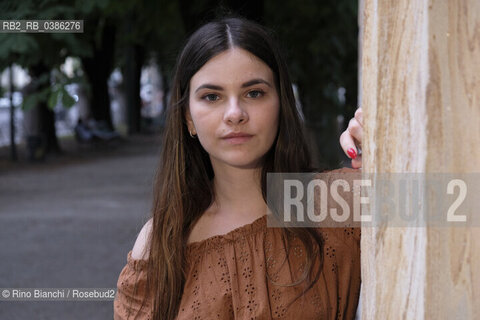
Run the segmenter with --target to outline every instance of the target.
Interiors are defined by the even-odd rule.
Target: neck
[[[215,202],[214,206],[216,211],[227,216],[237,216],[239,215],[253,217],[258,217],[266,213],[266,204],[262,196],[261,183],[261,168],[239,168],[227,166],[229,167],[214,168],[215,176],[213,181],[215,196]]]

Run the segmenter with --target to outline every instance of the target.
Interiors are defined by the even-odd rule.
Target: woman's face
[[[200,142],[203,147],[209,154],[214,168],[224,165],[245,168],[252,168],[260,166],[260,161],[272,145],[277,133],[279,113],[279,98],[275,85],[273,72],[265,63],[248,51],[238,48],[233,48],[219,54],[207,62],[190,80],[189,105],[186,115],[189,131],[193,134],[197,134]],[[231,133],[241,133],[248,137],[226,138]]]

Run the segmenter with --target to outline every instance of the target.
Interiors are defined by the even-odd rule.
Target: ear
[[[187,124],[188,129],[192,134],[196,134],[195,126],[194,125],[189,108],[187,108],[185,112],[185,117]]]

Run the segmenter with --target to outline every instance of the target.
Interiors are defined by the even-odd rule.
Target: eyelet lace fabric
[[[355,227],[335,228],[317,228],[316,231],[324,238],[323,258],[324,262],[318,281],[296,301],[287,308],[290,302],[303,292],[306,285],[306,281],[294,286],[282,286],[274,284],[271,280],[283,284],[289,284],[300,279],[305,267],[305,250],[301,241],[293,237],[289,254],[287,260],[284,239],[284,228],[267,228],[267,218],[264,216],[251,223],[235,229],[223,235],[217,235],[201,241],[192,243],[187,246],[187,276],[177,320],[232,319],[354,319],[360,292],[360,229]],[[114,319],[152,319],[152,303],[147,303],[140,309],[140,305],[145,294],[146,261],[132,259],[130,250],[127,256],[127,263],[120,273],[117,285],[117,295],[114,302]],[[340,172],[349,172],[354,169],[342,168],[333,171]],[[314,271],[319,266],[320,260],[318,256],[315,260]]]

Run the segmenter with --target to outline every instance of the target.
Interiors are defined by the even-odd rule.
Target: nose
[[[244,108],[236,98],[231,98],[233,99],[230,99],[228,104],[226,107],[224,114],[224,121],[235,125],[235,124],[244,123],[248,121],[248,114]]]

